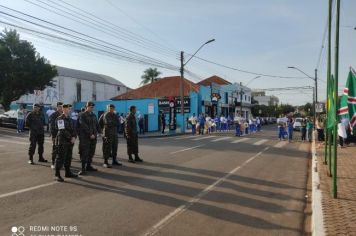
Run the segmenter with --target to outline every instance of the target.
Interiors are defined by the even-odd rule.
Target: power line
[[[98,53],[113,57],[132,62],[143,64],[151,65],[177,71],[180,68],[176,67],[164,66],[164,65],[156,63],[155,62],[142,59],[128,55],[113,52],[112,50],[104,49],[96,47],[92,45],[89,45],[78,42],[68,39],[52,34],[47,33],[34,30],[19,26],[8,22],[0,21],[0,23],[1,23],[30,32],[35,35],[42,38],[49,39],[49,37],[52,41],[53,39],[63,41],[67,43],[73,44],[82,48],[86,48],[87,49],[92,50]],[[89,40],[85,40],[83,41],[87,41]]]
[[[31,18],[45,23],[71,32],[77,34],[81,36],[87,37],[94,40],[105,44],[99,44],[95,42],[68,33],[58,30],[54,29],[50,27],[39,24],[10,14],[1,11],[0,13],[7,15],[14,18],[18,19],[45,29],[53,31],[62,35],[63,34],[70,37],[98,45],[118,51],[122,53],[124,53],[128,54],[133,57],[141,57],[141,59],[146,60],[160,64],[172,67],[177,68],[177,67],[164,62],[142,54],[133,51],[107,42],[79,32],[59,25],[50,22],[27,14],[10,8],[5,7],[1,5],[0,6],[1,7],[2,7],[13,11]],[[105,46],[108,45],[110,46]]]
[[[214,62],[197,56],[194,57],[202,61],[222,67],[228,69],[241,72],[244,73],[255,75],[257,75],[274,78],[292,79],[310,79],[307,77],[300,77],[284,76],[274,75],[259,73],[245,70],[229,66],[221,64],[221,63]],[[188,55],[190,55],[189,53]]]
[[[29,0],[24,0],[24,1],[58,15],[69,19],[73,21],[99,31],[106,34],[116,38],[119,38],[129,43],[134,44],[141,47],[154,52],[162,54],[169,57],[173,55],[169,53],[160,48],[153,46],[155,45],[149,44],[147,46],[147,43],[134,37],[124,34],[116,29],[105,24],[99,22],[91,17],[86,16],[77,11],[72,10],[62,5],[55,3],[57,6],[54,6],[48,3],[46,3],[40,0],[37,0],[37,4]],[[57,7],[58,6],[67,9],[66,11]],[[44,5],[49,7],[42,6]],[[72,11],[68,12],[67,10]],[[80,17],[80,15],[84,17]],[[39,4],[42,3],[43,5]],[[85,17],[86,19],[82,18]]]

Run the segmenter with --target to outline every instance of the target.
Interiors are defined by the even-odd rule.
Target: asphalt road
[[[17,228],[16,236],[24,231],[23,235],[81,235],[85,236],[110,235],[270,235],[303,235],[304,214],[309,152],[310,147],[309,143],[278,141],[274,127],[266,127],[262,132],[244,137],[235,137],[230,134],[217,134],[202,136],[183,136],[139,139],[140,155],[144,162],[137,164],[127,163],[125,140],[119,139],[119,157],[125,166],[108,169],[102,168],[101,143],[98,142],[94,164],[100,171],[75,179],[65,179],[65,183],[58,183],[53,180],[53,172],[47,163],[32,165],[27,164],[28,134],[16,134],[13,129],[0,128],[0,235],[11,235],[12,226]],[[50,160],[51,141],[46,136],[45,151],[45,158]],[[73,165],[75,170],[80,170],[76,143]]]

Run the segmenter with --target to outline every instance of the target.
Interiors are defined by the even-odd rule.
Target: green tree
[[[57,76],[57,71],[54,66],[50,65],[48,61],[43,56],[42,58],[30,42],[24,40],[20,40],[20,37],[16,30],[8,30],[6,29],[0,33],[0,103],[4,105],[5,109],[8,109],[12,101],[19,99],[23,94],[33,93],[34,90],[42,90],[47,86],[51,86],[53,77]]]
[[[152,83],[158,79],[158,76],[162,73],[158,71],[157,68],[149,68],[145,70],[143,75],[141,76],[142,80],[141,85],[146,85],[144,84]]]

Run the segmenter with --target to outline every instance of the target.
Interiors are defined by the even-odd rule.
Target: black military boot
[[[64,182],[64,180],[60,175],[60,170],[58,169],[56,169],[55,174],[55,180],[58,182]]]
[[[108,160],[105,160],[103,166],[105,168],[111,168],[111,165],[109,165]]]
[[[143,160],[137,155],[139,154],[135,154],[135,161],[138,162],[143,162]]]
[[[78,172],[78,175],[86,175],[86,172],[85,163],[82,163],[82,167],[81,171]]]
[[[122,166],[122,163],[118,162],[116,158],[113,158],[112,165]]]
[[[88,164],[86,168],[86,171],[97,171],[97,169],[91,166],[93,165],[89,164]]]
[[[46,162],[49,162],[45,159],[44,159],[42,155],[39,155],[39,159],[38,162],[48,163]]]
[[[77,178],[78,176],[79,175],[75,174],[72,172],[71,171],[69,167],[66,167],[65,170],[65,177],[68,178]]]
[[[33,156],[29,156],[29,158],[28,163],[32,165],[34,165],[33,158]]]
[[[132,163],[135,163],[135,161],[132,157],[132,155],[129,155],[129,160],[128,161]]]

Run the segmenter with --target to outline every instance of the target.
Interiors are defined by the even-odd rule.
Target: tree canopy
[[[30,42],[20,39],[20,35],[14,30],[8,30],[6,29],[0,33],[0,103],[4,105],[5,109],[8,109],[12,101],[19,99],[22,95],[35,92],[33,90],[42,90],[47,86],[52,86],[52,79],[57,75],[57,71],[54,66],[51,65],[47,59],[41,56]]]
[[[152,83],[158,79],[158,76],[162,73],[158,71],[157,68],[149,68],[145,70],[143,75],[141,76],[142,80],[141,84],[144,85],[150,83]]]

